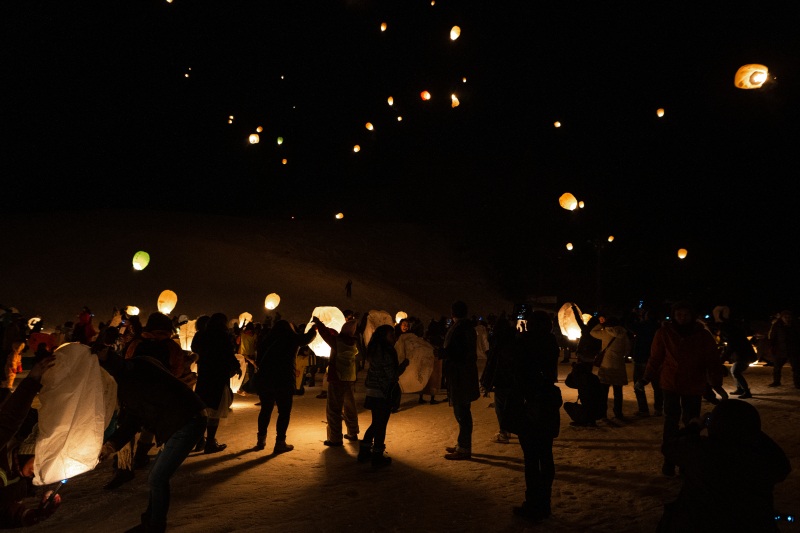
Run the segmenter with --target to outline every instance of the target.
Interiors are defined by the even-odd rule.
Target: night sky
[[[441,0],[241,2],[163,1],[138,2],[25,2],[3,5],[3,205],[18,221],[43,211],[99,207],[183,210],[326,219],[342,211],[349,223],[366,224],[379,219],[437,224],[474,237],[464,245],[466,259],[481,257],[488,271],[513,299],[583,290],[603,302],[660,301],[686,296],[705,304],[725,304],[764,314],[797,304],[795,203],[800,82],[800,12],[790,3],[747,6],[602,2],[466,2]],[[741,90],[732,84],[736,70],[747,62],[768,65],[771,79],[759,90]],[[586,203],[586,209],[569,212],[558,207],[557,198],[567,190]],[[261,125],[260,144],[250,145],[247,137]],[[452,42],[449,29],[460,25],[461,36]],[[683,262],[675,254],[681,246],[690,252]],[[450,106],[453,92],[461,105]]]

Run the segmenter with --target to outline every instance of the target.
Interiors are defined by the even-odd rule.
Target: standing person
[[[685,426],[691,420],[700,416],[701,400],[709,380],[712,386],[724,393],[721,385],[724,368],[719,358],[714,338],[708,330],[697,321],[696,313],[690,303],[682,301],[674,304],[672,308],[672,320],[664,323],[656,333],[643,379],[635,383],[635,390],[643,391],[646,384],[658,378],[664,394],[664,412],[663,443],[673,440],[679,430],[681,419]],[[670,458],[665,457],[661,472],[667,476],[675,476],[675,464]]]
[[[451,307],[453,324],[447,332],[444,342],[444,373],[447,379],[448,397],[454,411],[454,415],[459,426],[459,431],[456,446],[446,448],[447,453],[444,457],[449,460],[465,460],[471,458],[471,450],[473,423],[471,412],[471,403],[480,397],[480,392],[477,365],[477,338],[475,330],[467,317],[468,309],[464,301],[455,301]]]
[[[373,467],[377,468],[391,465],[391,458],[384,454],[386,430],[396,397],[399,402],[400,389],[398,379],[410,362],[407,358],[402,364],[398,364],[398,356],[394,346],[396,339],[392,325],[380,325],[373,333],[367,348],[367,360],[369,365],[365,382],[366,393],[365,408],[370,410],[372,415],[372,423],[365,432],[359,448],[358,461],[363,462],[370,460]]]
[[[358,440],[359,426],[354,394],[356,375],[356,358],[358,353],[357,342],[355,336],[356,320],[349,320],[341,327],[341,332],[337,334],[335,330],[326,327],[318,317],[313,317],[314,322],[321,337],[331,348],[328,376],[328,390],[326,410],[327,420],[327,439],[323,442],[327,446],[342,446],[344,438],[353,441]],[[343,418],[348,432],[342,435],[342,422]]]
[[[757,358],[753,345],[747,338],[745,331],[740,323],[721,317],[721,321],[716,326],[720,339],[723,343],[722,360],[732,362],[730,373],[737,387],[731,394],[735,395],[742,399],[753,398],[747,381],[743,374]]]
[[[604,355],[597,373],[600,382],[606,386],[606,405],[609,389],[613,389],[613,413],[616,420],[624,421],[624,415],[622,410],[623,402],[623,386],[628,384],[627,371],[625,364],[625,358],[631,353],[631,343],[626,329],[620,325],[618,319],[609,316],[604,322],[596,325],[591,332],[591,336],[601,340],[602,344],[601,350]]]
[[[90,345],[98,333],[94,328],[92,322],[94,316],[88,307],[83,307],[78,317],[78,321],[73,328],[71,339],[72,342],[79,342],[86,345]]]
[[[350,299],[352,295],[352,280],[348,279],[345,286],[346,298]]]
[[[257,341],[255,326],[252,322],[248,322],[244,327],[239,336],[237,355],[245,359],[246,365],[246,374],[244,379],[237,394],[245,397],[247,393],[244,389],[251,389],[251,381],[255,372],[256,347]]]
[[[232,400],[232,392],[230,388],[230,378],[234,375],[241,375],[241,368],[234,354],[234,345],[227,327],[227,316],[222,313],[215,313],[210,317],[204,330],[196,334],[192,343],[192,351],[198,354],[198,376],[195,392],[209,408],[204,453],[211,454],[224,450],[228,445],[218,443],[215,438],[221,418],[227,418]]]
[[[141,516],[141,525],[127,531],[148,532],[165,532],[170,499],[170,479],[188,455],[206,428],[205,405],[189,387],[171,374],[159,363],[148,357],[136,357],[126,360],[116,357],[109,351],[97,356],[107,358],[100,363],[116,379],[119,408],[119,426],[103,445],[98,458],[102,462],[132,440],[136,433],[145,429],[153,433],[158,444],[163,446],[149,473],[150,492],[147,509]]]
[[[498,420],[499,432],[492,438],[492,442],[507,444],[509,440],[509,433],[501,427],[502,417],[514,382],[512,365],[513,359],[513,351],[515,344],[516,328],[504,316],[496,320],[489,343],[490,347],[487,354],[487,363],[481,378],[481,386],[487,392],[494,392],[494,408]]]
[[[544,310],[526,313],[526,331],[522,332],[515,341],[512,359],[513,375],[513,390],[508,402],[512,417],[511,431],[518,434],[524,457],[525,480],[526,486],[524,504],[513,509],[515,514],[533,522],[538,522],[550,517],[552,486],[555,476],[555,467],[553,453],[553,439],[559,435],[560,421],[560,409],[562,402],[560,390],[556,385],[559,348],[552,330],[553,325],[550,317]]]
[[[781,386],[781,375],[783,366],[789,361],[792,368],[793,381],[796,388],[800,388],[800,328],[791,310],[782,310],[768,334],[774,357],[773,382],[768,386],[775,387]]]
[[[655,313],[651,310],[645,310],[641,320],[630,324],[629,329],[634,334],[633,351],[633,378],[634,384],[642,379],[651,353],[652,342],[661,324],[655,319]],[[663,394],[657,376],[651,383],[653,390],[653,412],[655,416],[661,416],[663,412]],[[645,392],[634,390],[637,401],[638,409],[635,415],[641,417],[649,417],[650,413]]]
[[[273,454],[291,451],[294,447],[286,442],[286,434],[290,420],[295,384],[295,358],[299,348],[308,344],[317,333],[316,324],[305,334],[299,334],[292,323],[285,320],[278,320],[266,336],[262,337],[257,348],[258,356],[255,381],[261,403],[258,418],[257,441],[254,450],[261,450],[265,449],[267,432],[273,409],[277,403],[278,417],[276,424],[276,441]]]
[[[427,403],[434,405],[441,403],[441,400],[436,400],[435,396],[442,387],[443,374],[442,349],[445,329],[440,323],[432,319],[431,320],[423,336],[434,348],[434,361],[433,370],[427,383],[420,393],[418,403],[423,404]],[[431,396],[428,403],[424,398],[425,393]]]
[[[600,352],[602,344],[600,340],[592,337],[591,332],[596,325],[604,321],[603,315],[594,315],[584,324],[581,313],[577,306],[572,305],[571,309],[581,330],[581,335],[576,348],[576,357],[579,362],[593,362],[596,355]]]

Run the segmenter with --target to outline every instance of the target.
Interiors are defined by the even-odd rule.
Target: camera
[[[524,303],[519,303],[521,304],[516,304],[514,310],[514,314],[517,320],[525,320],[528,312],[528,305]]]

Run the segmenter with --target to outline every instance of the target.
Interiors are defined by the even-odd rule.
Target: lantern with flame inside
[[[361,148],[360,145],[356,144],[353,148],[353,152],[356,153],[360,152]]]
[[[578,208],[583,209],[585,206],[585,202],[583,201],[579,201],[578,204]]]
[[[734,83],[737,88],[746,89],[756,89],[761,88],[763,84],[767,81],[769,72],[766,66],[759,64],[746,64],[739,68],[736,73]]]
[[[420,93],[421,98],[426,101],[430,100],[431,99],[431,95],[429,91],[425,90]]]
[[[228,117],[228,124],[233,124],[234,118],[234,116],[232,115]]]
[[[260,140],[260,138],[258,134],[256,133],[252,133],[254,134],[250,134],[249,139],[249,143],[252,144],[258,144]]]
[[[278,294],[274,293],[270,293],[265,300],[265,308],[269,310],[274,310],[278,306],[280,302],[280,298]]]
[[[374,127],[372,123],[371,122],[367,122],[365,126],[367,130],[372,131],[374,130]]]
[[[459,106],[460,104],[459,100],[455,94],[451,94],[451,107],[454,108]]]
[[[577,305],[567,302],[558,310],[558,323],[562,334],[570,340],[575,340],[581,338],[581,329],[578,321],[583,319],[576,317],[572,308],[573,304],[581,315],[580,310]]]
[[[140,314],[140,310],[138,307],[128,305],[125,309],[125,313],[129,316],[137,316]]]
[[[680,259],[684,259],[687,257],[688,253],[688,251],[684,248],[680,248],[677,253],[678,258]]]
[[[276,141],[278,145],[282,145],[284,141],[284,138],[282,137],[277,137],[277,141]]]
[[[176,293],[170,290],[164,290],[159,296],[157,302],[157,307],[159,312],[169,315],[175,307],[177,303],[178,298]]]
[[[344,218],[344,217],[343,213],[340,212],[335,215],[335,219],[340,220]]]
[[[607,240],[608,240],[609,243],[613,242],[615,237],[612,235],[610,235]]]
[[[561,123],[560,121],[555,121],[554,123],[554,127],[556,128],[560,128],[562,124]]]
[[[343,313],[338,308],[331,306],[315,307],[311,318],[316,317],[327,327],[334,330],[338,333],[346,321]],[[318,332],[308,346],[318,357],[330,357],[330,347],[321,337]],[[313,321],[309,321],[304,332],[310,331],[313,326]]]
[[[382,22],[380,26],[380,28],[381,32],[385,32],[387,28],[387,24],[386,22]]]
[[[239,315],[238,320],[238,324],[239,328],[243,328],[246,324],[251,323],[252,323],[253,319],[252,315],[248,312],[244,312]]]
[[[569,241],[566,245],[566,248],[568,251],[572,251],[574,247],[572,243],[570,242]]]
[[[137,251],[134,256],[132,263],[134,270],[142,270],[148,266],[150,259],[150,257],[148,253],[144,251]]]
[[[263,128],[262,126],[258,126],[256,129],[256,132],[259,133],[263,132]]]
[[[281,161],[283,165],[285,165],[289,162],[288,161],[285,157],[284,159],[281,160],[283,161]]]
[[[577,200],[573,194],[566,192],[560,196],[559,201],[559,205],[563,208],[571,211],[575,210],[578,204]]]
[[[450,33],[450,38],[453,42],[459,38],[461,31],[460,27],[456,25],[451,28]]]
[[[398,311],[396,314],[395,318],[395,322],[398,323],[403,319],[407,319],[408,317],[407,313],[403,311]]]
[[[664,116],[665,112],[663,108],[658,108],[656,112],[658,117],[660,118]]]
[[[393,106],[394,101],[392,96],[390,96],[387,98],[387,102],[389,106]]]

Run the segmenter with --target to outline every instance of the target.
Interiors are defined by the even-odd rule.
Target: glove
[[[641,380],[637,381],[634,385],[634,390],[637,392],[643,392],[645,391],[645,387],[649,382],[646,380]]]

